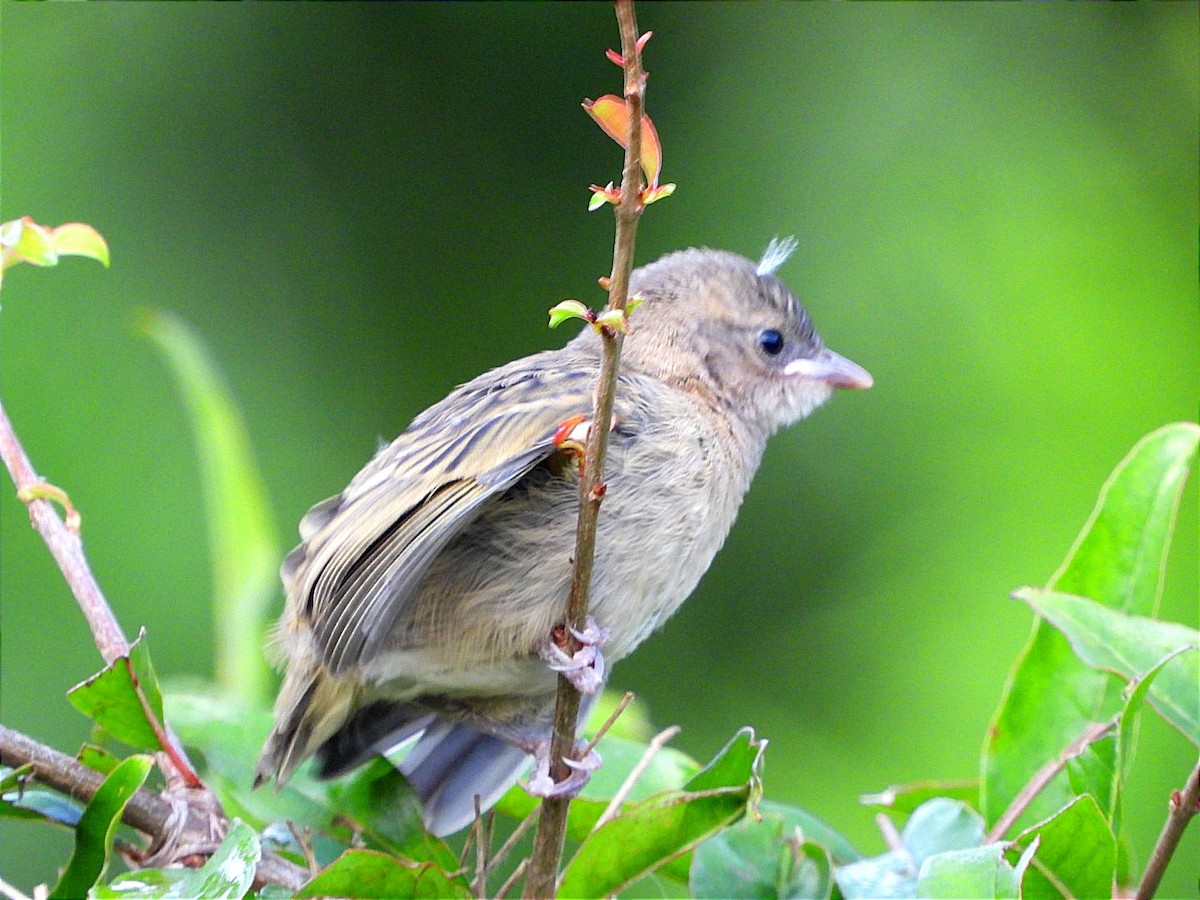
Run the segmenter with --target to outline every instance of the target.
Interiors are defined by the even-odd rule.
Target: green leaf
[[[110,264],[109,249],[103,237],[89,225],[81,223],[67,223],[53,229],[52,234],[55,250],[59,256],[70,255],[92,258],[107,268]]]
[[[69,691],[67,695],[72,704],[113,736],[135,749],[153,751],[162,749],[160,738],[163,716],[162,696],[152,662],[144,629],[142,629],[127,656],[118,658],[103,670]]]
[[[145,311],[140,326],[163,353],[177,381],[189,413],[203,479],[214,595],[217,658],[215,664],[218,682],[229,695],[248,706],[266,701],[270,674],[263,656],[269,607],[278,590],[277,571],[281,555],[264,484],[255,463],[246,425],[215,365],[200,339],[180,320],[164,311]]]
[[[75,847],[65,870],[49,897],[54,899],[83,897],[105,872],[114,834],[126,805],[129,800],[144,783],[153,764],[150,756],[136,755],[125,759],[105,780],[84,810],[76,829]]]
[[[176,884],[187,878],[192,871],[184,866],[165,869],[140,869],[135,872],[120,875],[107,885],[98,884],[89,892],[88,897],[98,900],[114,900],[118,898],[125,900],[152,900],[179,895],[171,893]]]
[[[1200,438],[1200,425],[1178,422],[1156,430],[1138,442],[1105,483],[1092,514],[1060,570],[1051,578],[1050,589],[1089,597],[1102,605],[1131,615],[1152,616],[1156,610],[1166,555],[1182,490]],[[986,737],[981,762],[982,773],[981,806],[988,823],[995,822],[1040,767],[1061,752],[1090,722],[1107,720],[1120,706],[1119,694],[1109,686],[1107,677],[1078,661],[1063,635],[1047,623],[1038,621],[1030,641],[1016,663]],[[1065,805],[1072,796],[1067,774],[1060,774],[1038,796],[1018,822],[1025,826]]]
[[[457,869],[457,859],[446,844],[426,832],[423,825],[420,802],[411,786],[398,770],[385,759],[376,758],[349,778],[328,782],[329,811],[337,817],[351,822],[366,840],[380,848],[415,861],[431,861],[448,870]]]
[[[863,805],[879,807],[891,812],[906,816],[927,801],[937,797],[944,797],[971,805],[978,801],[979,789],[979,780],[928,780],[890,786],[880,792],[861,796],[860,801]]]
[[[557,304],[549,310],[549,328],[556,328],[564,322],[573,319],[589,320],[591,313],[588,307],[578,300],[568,299]]]
[[[765,898],[809,898],[823,900],[832,894],[831,862],[825,849],[810,841],[805,841],[802,832],[777,816],[765,816],[759,821],[746,820],[733,827],[725,829],[703,843],[694,851],[690,882],[692,896],[699,898]]]
[[[697,774],[681,789],[656,796],[631,806],[587,837],[563,872],[559,895],[565,897],[602,897],[614,893],[683,854],[742,815],[761,795],[761,782],[758,774],[765,742],[757,741],[750,729],[742,729],[706,768]]]
[[[916,872],[908,855],[897,850],[874,857],[865,859],[835,869],[834,878],[844,900],[887,900],[891,898],[915,898],[916,882]]]
[[[1038,848],[1022,880],[1021,895],[1026,900],[1042,900],[1046,898],[1079,898],[1112,897],[1116,865],[1116,841],[1094,797],[1084,796],[1075,800],[1051,817],[1018,835],[1006,851],[1010,857],[1015,857],[1038,840]]]
[[[997,844],[941,853],[927,858],[921,867],[917,880],[916,896],[922,898],[954,900],[961,898],[1020,898],[1020,875],[1004,858],[1003,847]]]
[[[1190,651],[1200,650],[1200,631],[1181,625],[1119,612],[1082,597],[1034,588],[1022,588],[1013,595],[1029,603],[1032,608],[1066,636],[1077,656],[1090,667],[1119,675],[1128,680],[1143,677],[1168,657],[1174,657],[1149,687],[1149,702],[1160,714],[1194,743],[1200,744],[1200,653]]]
[[[52,229],[36,223],[29,215],[0,224],[0,275],[11,266],[19,262],[26,262],[38,266],[53,266],[57,264],[60,256],[71,255],[90,257],[99,261],[105,266],[109,266],[109,251],[104,239],[90,226],[80,223],[68,223]]]
[[[818,844],[827,850],[834,863],[841,865],[861,859],[862,855],[845,836],[807,810],[787,804],[764,800],[759,805],[759,810],[762,815],[782,818],[787,826],[799,829],[805,840]]]
[[[909,897],[916,896],[918,875],[925,861],[940,854],[978,849],[983,840],[984,824],[982,817],[965,803],[944,797],[935,797],[916,808],[909,817],[901,835],[904,852],[897,850],[840,867],[834,875],[845,899]]]
[[[92,744],[83,744],[77,755],[78,761],[89,768],[106,775],[110,774],[120,762],[120,758],[103,748]]]
[[[946,798],[935,798],[919,806],[909,818],[902,832],[902,839],[915,867],[919,868],[928,857],[938,853],[976,848],[983,842],[984,822],[979,814],[964,803]]]
[[[261,853],[258,837],[251,827],[234,818],[225,838],[204,865],[197,869],[140,870],[116,879],[109,886],[97,886],[88,896],[97,900],[114,900],[118,898],[205,898],[209,900],[236,900],[245,896],[252,886]]]
[[[354,900],[369,898],[468,898],[472,895],[461,878],[452,879],[437,865],[430,863],[415,863],[370,850],[348,850],[337,860],[309,881],[295,896],[301,898],[339,897]]]

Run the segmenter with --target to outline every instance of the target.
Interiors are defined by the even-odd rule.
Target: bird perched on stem
[[[670,616],[697,585],[730,530],[771,433],[820,407],[836,388],[869,388],[873,379],[864,369],[824,347],[802,305],[775,275],[795,244],[775,241],[759,264],[723,250],[693,249],[672,253],[632,273],[631,294],[642,300],[624,344],[605,470],[607,491],[598,524],[589,623],[580,652],[568,657],[550,636],[561,623],[570,580],[578,500],[577,433],[591,414],[602,339],[589,327],[562,348],[523,358],[482,374],[421,414],[337,495],[313,507],[299,524],[302,542],[282,563],[286,604],[273,647],[285,670],[272,730],[259,760],[257,782],[286,779],[303,760],[315,754],[320,776],[338,776],[406,740],[418,738],[400,767],[421,799],[426,825],[435,835],[449,834],[473,820],[476,794],[486,810],[515,780],[531,753],[539,760],[531,785],[545,793],[560,790],[545,775],[558,671],[591,693],[603,685],[608,665],[626,656]]]

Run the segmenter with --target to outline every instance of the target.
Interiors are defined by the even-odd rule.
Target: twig
[[[84,554],[79,534],[60,519],[49,498],[52,494],[36,473],[1,405],[0,406],[0,456],[9,471],[20,497],[27,502],[31,522],[46,544],[83,612],[101,655],[108,665],[129,654],[130,645],[96,581]],[[156,755],[156,760],[169,785],[181,785],[190,789],[200,789],[202,785],[178,741],[168,728],[160,735],[164,751]],[[150,722],[157,726],[156,720],[151,715]]]
[[[490,847],[491,829],[485,823],[481,808],[481,797],[477,793],[474,798],[475,810],[475,821],[473,829],[476,849],[475,877],[472,883],[472,891],[474,896],[483,900],[486,896],[486,887],[488,868],[488,851]]]
[[[1155,894],[1168,865],[1190,820],[1200,812],[1200,763],[1191,774],[1182,792],[1173,791],[1170,798],[1168,816],[1151,856],[1136,893],[1135,900],[1150,900]]]
[[[634,693],[630,691],[625,693],[613,710],[586,745],[583,755],[585,756],[591,752],[607,733],[634,698]]]
[[[33,496],[27,503],[32,524],[44,540],[83,612],[99,650],[106,663],[128,654],[129,646],[84,557],[79,536],[67,528],[46,496]],[[1,405],[0,407],[0,454],[20,494],[45,494],[36,487],[45,484],[35,471]]]
[[[999,842],[1033,800],[1064,767],[1069,760],[1079,755],[1089,745],[1107,736],[1117,727],[1116,719],[1101,723],[1091,723],[1080,737],[1071,742],[1055,759],[1049,761],[1040,768],[1016,796],[985,837],[984,844]]]
[[[623,335],[618,329],[603,329],[601,335],[603,349],[592,426],[589,430],[579,487],[580,505],[575,544],[574,565],[565,621],[580,630],[586,623],[598,515],[603,493],[603,466],[612,414]],[[644,208],[641,197],[641,128],[645,82],[637,43],[638,31],[632,0],[616,0],[616,12],[621,40],[624,75],[624,94],[630,126],[623,171],[620,203],[615,207],[616,231],[612,272],[609,281],[609,309],[625,311],[633,262],[637,220]],[[558,865],[562,854],[569,800],[564,797],[544,800],[524,893],[526,898],[547,898],[555,893]],[[558,783],[569,776],[570,770],[562,760],[573,751],[581,696],[566,678],[559,675],[551,752],[551,777]],[[568,654],[580,649],[569,634]]]
[[[521,860],[521,861],[511,874],[500,887],[496,895],[497,900],[502,900],[510,889],[517,883],[527,870],[529,863],[529,858]]]
[[[531,826],[538,820],[538,814],[541,808],[539,802],[521,822],[495,853],[489,862],[489,873],[497,867]],[[499,894],[505,893],[502,889]]]
[[[911,864],[912,859],[911,855],[904,843],[902,838],[893,821],[884,813],[878,813],[875,817],[876,824],[879,829],[889,851],[902,854],[908,858]]]
[[[153,848],[168,840],[174,840],[177,847],[184,850],[197,845],[211,846],[220,834],[213,830],[225,824],[223,818],[215,822],[211,816],[191,804],[174,804],[152,791],[140,789],[130,798],[121,820],[151,838]],[[36,781],[74,798],[88,802],[104,782],[104,775],[85,766],[73,758],[0,724],[0,762],[15,768],[29,763]],[[264,853],[257,869],[258,878],[296,890],[309,878],[303,869],[274,854]]]
[[[633,768],[593,827],[593,832],[616,816],[637,781],[663,746],[681,731],[680,726],[671,726],[658,734],[652,739],[642,757]]]

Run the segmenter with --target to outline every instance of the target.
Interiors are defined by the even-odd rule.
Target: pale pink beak
[[[802,358],[791,361],[784,368],[784,375],[825,382],[833,387],[853,389],[869,389],[873,384],[873,378],[865,369],[848,359],[828,349],[824,349],[814,358]]]

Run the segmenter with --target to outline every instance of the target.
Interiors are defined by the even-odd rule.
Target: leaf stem
[[[985,837],[984,844],[990,844],[998,842],[1029,806],[1033,800],[1059,772],[1063,770],[1069,760],[1079,755],[1091,744],[1111,734],[1117,728],[1117,721],[1114,719],[1107,722],[1091,723],[1080,736],[1069,744],[1056,758],[1045,763],[1022,789]]]
[[[1171,792],[1168,816],[1137,890],[1134,900],[1149,900],[1155,895],[1168,864],[1176,850],[1183,834],[1191,819],[1200,813],[1200,763],[1198,763],[1182,791]]]
[[[603,466],[612,415],[623,335],[619,329],[601,329],[602,353],[595,403],[579,487],[580,506],[576,532],[574,564],[565,622],[582,630],[587,618],[598,514],[603,495]],[[615,208],[616,228],[612,271],[609,280],[609,310],[625,311],[633,262],[637,222],[644,208],[641,196],[641,140],[645,79],[641,64],[636,18],[632,0],[615,0],[624,66],[624,95],[629,114],[630,131],[625,155],[620,202]],[[561,859],[570,798],[547,798],[543,803],[524,891],[526,898],[548,898],[555,894],[558,864]],[[571,774],[563,759],[573,752],[581,699],[575,688],[560,674],[558,681],[553,735],[550,752],[551,775],[557,783]],[[568,631],[568,654],[579,649]]]

